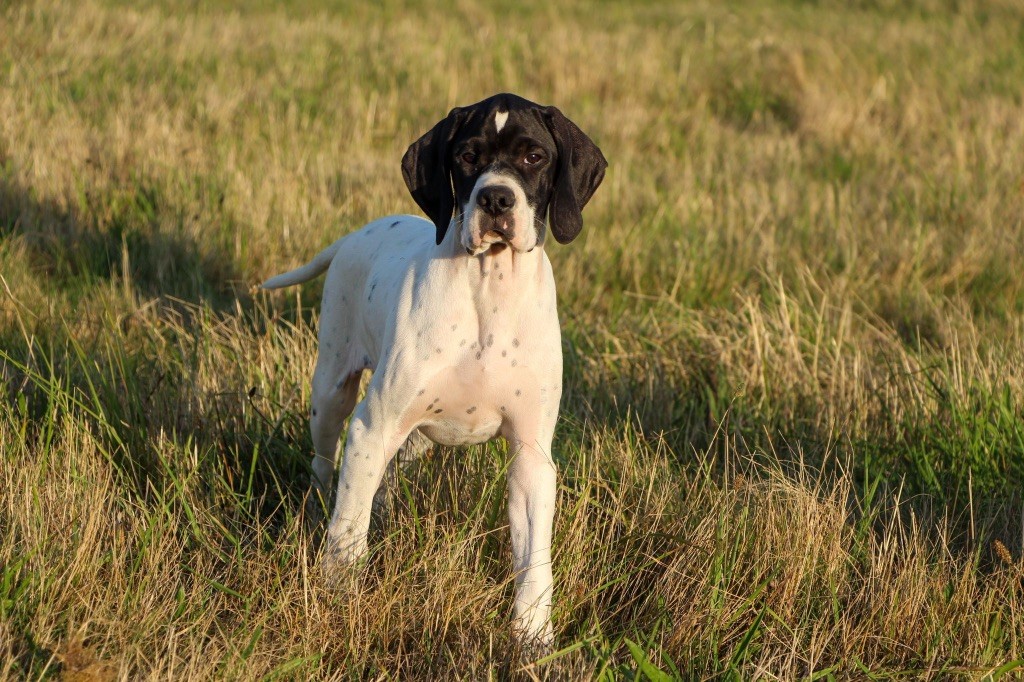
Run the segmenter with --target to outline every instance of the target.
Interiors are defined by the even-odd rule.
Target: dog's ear
[[[455,108],[442,120],[409,147],[402,160],[402,174],[412,197],[434,223],[437,231],[436,240],[440,245],[448,228],[455,206],[455,200],[451,178],[451,163],[449,147],[464,117],[464,108]]]
[[[547,124],[556,144],[558,156],[554,186],[548,212],[551,231],[558,243],[565,244],[576,238],[582,229],[582,210],[598,187],[604,177],[607,161],[593,141],[555,107],[547,107],[544,112]]]

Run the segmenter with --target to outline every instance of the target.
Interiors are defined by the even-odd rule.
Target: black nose
[[[503,185],[492,185],[480,189],[477,195],[477,203],[481,209],[491,216],[496,217],[506,213],[511,210],[515,203],[515,196],[511,188]]]

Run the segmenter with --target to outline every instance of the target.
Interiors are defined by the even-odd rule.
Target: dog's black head
[[[402,162],[403,175],[414,199],[436,225],[438,245],[442,241],[454,212],[462,243],[470,253],[479,253],[495,243],[505,242],[518,251],[528,251],[543,241],[545,215],[557,242],[569,243],[582,231],[582,210],[602,181],[607,163],[599,148],[555,107],[544,107],[511,94],[499,94],[470,106],[453,109],[448,116],[408,148]]]

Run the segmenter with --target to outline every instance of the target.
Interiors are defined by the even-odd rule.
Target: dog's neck
[[[504,269],[506,273],[515,273],[516,277],[530,279],[541,272],[545,257],[542,240],[528,252],[517,251],[505,242],[494,243],[486,250],[475,255],[467,253],[461,239],[461,232],[464,228],[457,220],[453,219],[439,248],[445,258],[466,262],[470,269],[479,271],[482,276],[487,276],[491,271]]]
[[[518,252],[505,243],[498,243],[476,255],[468,255],[461,241],[461,225],[454,220],[438,248],[444,257],[466,273],[472,298],[476,303],[481,316],[485,317],[523,305],[535,304],[537,292],[541,290],[550,271],[542,242],[528,252]]]

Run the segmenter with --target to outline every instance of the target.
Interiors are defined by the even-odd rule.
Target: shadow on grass
[[[43,273],[42,283],[48,292],[68,298],[72,303],[90,296],[97,285],[114,280],[126,282],[143,298],[171,297],[189,301],[201,301],[218,310],[233,304],[240,292],[236,285],[241,279],[241,272],[229,256],[199,243],[187,232],[188,223],[197,219],[171,198],[166,182],[138,174],[109,178],[109,188],[98,189],[86,184],[77,188],[75,198],[62,201],[42,196],[33,188],[23,186],[13,179],[13,162],[0,157],[0,240],[21,242],[33,272]],[[220,209],[210,216],[211,221],[222,223],[229,220]],[[205,201],[214,204],[221,202],[214,191]]]
[[[169,180],[139,176],[108,178],[104,190],[83,184],[75,199],[57,200],[13,180],[13,161],[0,153],[0,246],[16,244],[49,309],[35,310],[15,299],[12,307],[0,307],[0,392],[28,426],[29,450],[48,447],[55,414],[72,413],[92,424],[105,441],[109,457],[130,482],[134,495],[151,499],[154,491],[167,491],[183,473],[186,460],[203,470],[211,503],[228,500],[249,514],[279,514],[282,506],[295,508],[307,481],[305,455],[309,448],[305,419],[260,395],[256,386],[240,384],[243,371],[224,376],[224,391],[210,394],[197,389],[196,369],[211,337],[209,330],[235,313],[254,336],[265,332],[268,321],[255,312],[237,263],[212,241],[202,245],[189,233],[189,209],[173,200]],[[232,225],[215,190],[199,199],[210,206],[209,220],[223,227]],[[122,302],[113,284],[123,286],[127,296]]]

